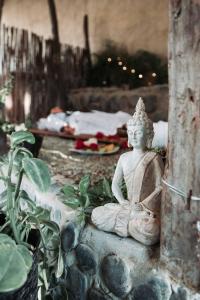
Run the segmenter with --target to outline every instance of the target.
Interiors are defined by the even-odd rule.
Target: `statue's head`
[[[152,121],[149,119],[145,111],[145,106],[143,101],[140,97],[136,106],[136,110],[133,116],[127,123],[128,143],[130,145],[137,149],[140,149],[151,148],[153,138],[154,134],[153,125]]]

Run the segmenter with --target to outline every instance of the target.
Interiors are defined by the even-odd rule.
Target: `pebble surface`
[[[69,184],[73,183],[78,184],[83,175],[91,174],[91,180],[93,184],[104,177],[108,178],[112,178],[114,173],[115,167],[121,153],[121,150],[116,154],[101,156],[75,154],[70,152],[70,150],[74,145],[74,140],[70,140],[53,137],[44,137],[42,147],[40,151],[39,158],[40,158],[47,162],[54,176],[56,181],[62,184]]]

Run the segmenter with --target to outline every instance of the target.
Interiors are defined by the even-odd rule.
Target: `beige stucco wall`
[[[143,49],[166,56],[167,52],[168,13],[168,0],[55,0],[59,22],[60,38],[62,42],[78,46],[84,46],[83,29],[83,18],[84,14],[88,14],[89,18],[90,41],[92,52],[97,52],[102,48],[104,40],[109,39],[126,46],[131,53],[139,49]],[[47,38],[51,36],[51,27],[47,0],[6,0],[3,12],[2,21],[3,23],[30,30]]]

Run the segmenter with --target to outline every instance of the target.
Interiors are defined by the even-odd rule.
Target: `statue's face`
[[[144,127],[140,125],[137,125],[133,127],[128,127],[127,131],[128,135],[129,144],[131,144],[134,148],[139,149],[145,149],[146,147],[147,140],[146,139],[146,132]]]

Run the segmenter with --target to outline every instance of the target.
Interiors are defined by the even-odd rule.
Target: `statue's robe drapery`
[[[105,231],[114,232],[121,236],[126,237],[130,235],[144,244],[155,244],[159,239],[159,228],[160,202],[162,186],[161,185],[161,181],[163,170],[163,164],[160,156],[153,152],[146,152],[136,167],[127,174],[123,174],[127,189],[129,204],[124,205],[111,203],[95,208],[92,213],[92,221],[98,228]],[[143,211],[134,211],[134,204],[139,203],[143,206]]]

